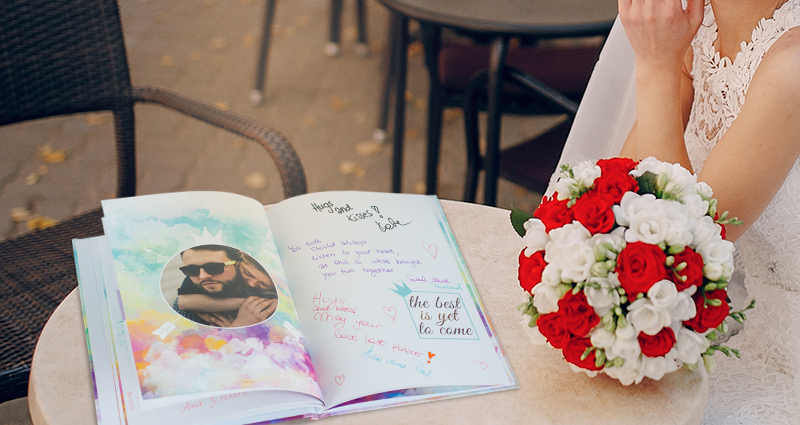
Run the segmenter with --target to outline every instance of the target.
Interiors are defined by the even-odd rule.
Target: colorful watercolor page
[[[108,304],[121,303],[124,310],[111,317],[112,334],[130,351],[117,354],[123,386],[122,395],[129,418],[138,414],[129,410],[159,411],[160,418],[185,419],[189,411],[199,418],[231,419],[259,412],[246,410],[267,405],[285,402],[288,409],[322,396],[286,279],[262,204],[238,195],[214,192],[187,192],[103,201],[105,233],[111,248],[119,294],[108,293]]]
[[[491,331],[472,282],[437,199],[432,196],[355,192],[323,192],[291,198],[269,208],[267,212],[307,338],[308,347],[328,409],[354,399],[406,389],[449,387],[458,393],[464,386],[516,386],[511,370]],[[423,395],[431,391],[409,390],[408,395]]]

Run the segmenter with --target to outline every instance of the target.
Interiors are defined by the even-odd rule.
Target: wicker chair
[[[278,169],[286,198],[307,192],[303,168],[293,147],[281,134],[250,119],[187,98],[167,90],[153,87],[132,87],[130,79],[118,7],[115,0],[7,0],[0,3],[0,125],[59,115],[101,111],[113,111],[116,135],[118,174],[118,197],[133,196],[136,189],[136,166],[134,146],[134,103],[142,102],[159,104],[260,143],[271,155]],[[51,313],[76,285],[71,239],[102,234],[101,213],[99,209],[66,221],[51,228],[0,243],[0,402],[25,396],[33,352],[39,335]]]

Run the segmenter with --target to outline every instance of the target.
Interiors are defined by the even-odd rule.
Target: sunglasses
[[[202,268],[206,273],[210,275],[219,275],[224,272],[225,266],[229,265],[233,265],[238,262],[234,260],[224,262],[211,262],[201,265],[191,265],[183,266],[179,268],[187,277],[198,277]]]

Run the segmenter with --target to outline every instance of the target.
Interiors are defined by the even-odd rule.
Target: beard
[[[206,279],[196,284],[203,292],[212,297],[219,298],[227,298],[235,295],[239,295],[241,291],[243,282],[237,274],[233,279],[226,281],[213,278]]]

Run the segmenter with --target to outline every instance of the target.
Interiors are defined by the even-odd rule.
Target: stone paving
[[[377,1],[368,2],[368,39],[372,54],[362,58],[356,53],[355,3],[345,1],[341,54],[333,59],[323,53],[328,35],[328,0],[278,1],[267,75],[266,103],[258,107],[250,104],[264,4],[261,0],[122,0],[120,6],[133,84],[163,86],[260,120],[282,131],[294,145],[304,164],[310,191],[343,190],[390,191],[391,146],[370,144],[378,117],[389,13]],[[103,113],[50,119],[0,128],[4,156],[0,156],[0,214],[0,239],[25,233],[30,227],[65,218],[93,208],[115,193],[115,180],[112,116]],[[270,157],[257,145],[155,105],[137,105],[138,194],[188,190],[223,190],[248,195],[268,204],[283,198]],[[403,190],[408,193],[424,191],[424,145],[427,81],[420,45],[409,48],[409,69],[406,155]],[[465,167],[461,116],[456,109],[445,114],[439,196],[446,199],[461,199]],[[503,140],[514,142],[542,130],[542,120],[510,117],[504,121]],[[532,206],[537,197],[507,182],[501,182],[499,206]]]
[[[368,2],[368,37],[371,54],[364,58],[357,55],[354,2],[345,2],[341,54],[333,59],[323,53],[328,35],[328,0],[284,0],[278,2],[268,67],[266,100],[262,106],[252,106],[248,98],[253,85],[264,2],[251,0],[119,0],[133,84],[163,86],[262,121],[282,131],[294,145],[304,165],[310,191],[343,190],[390,191],[391,146],[371,143],[378,117],[389,13],[375,1]],[[99,201],[114,196],[115,185],[112,115],[102,113],[42,120],[0,128],[0,143],[5,151],[0,157],[0,239],[15,236],[53,220],[60,220],[99,206]],[[282,191],[270,158],[260,146],[157,106],[141,105],[137,107],[138,194],[191,190],[221,190],[251,196],[266,204],[282,200]],[[409,48],[409,71],[404,192],[424,192],[424,144],[427,84],[421,46],[414,45]],[[466,166],[461,115],[449,110],[444,123],[439,195],[443,199],[461,199]],[[549,123],[541,119],[505,117],[502,140],[512,144],[543,130]],[[498,205],[504,207],[516,206],[531,209],[539,197],[501,180]],[[20,415],[5,415],[0,405],[0,424]]]

